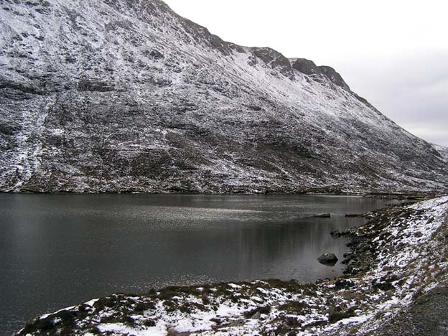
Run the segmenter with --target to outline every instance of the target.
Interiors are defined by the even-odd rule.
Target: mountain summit
[[[247,48],[223,41],[205,28],[179,16],[160,0],[101,0],[95,1],[35,0],[23,1],[3,0],[0,9],[0,191],[73,192],[172,191],[211,192],[300,192],[310,190],[335,191],[387,191],[440,190],[447,188],[447,161],[433,146],[405,131],[383,115],[365,100],[354,93],[335,70],[301,58],[289,59],[271,48]]]

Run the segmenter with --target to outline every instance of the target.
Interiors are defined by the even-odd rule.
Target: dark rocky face
[[[19,190],[44,191],[140,191],[259,192],[273,191],[294,192],[310,190],[345,191],[441,190],[447,187],[446,159],[429,144],[403,130],[350,90],[338,73],[329,67],[315,66],[313,62],[299,59],[292,61],[270,48],[246,48],[225,42],[202,27],[175,14],[161,1],[128,0],[85,2],[30,1],[24,2],[5,0],[0,9],[0,189],[4,191]]]
[[[345,89],[346,90],[350,90],[349,86],[346,84],[341,75],[337,72],[331,67],[327,66],[319,66],[318,68],[321,74],[328,78],[328,79],[336,85],[341,87]]]
[[[298,58],[292,61],[292,66],[295,70],[299,71],[304,74],[317,77],[317,79],[324,80],[322,81],[328,80],[340,87],[350,92],[350,89],[343,79],[342,76],[331,67],[327,66],[318,66],[312,61],[302,58]]]
[[[294,60],[292,65],[294,69],[299,71],[307,75],[311,75],[318,74],[320,73],[318,68],[314,62],[310,60],[302,58],[296,58],[298,59]]]

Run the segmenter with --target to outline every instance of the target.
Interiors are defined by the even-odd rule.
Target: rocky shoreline
[[[154,290],[144,295],[131,295],[117,294],[94,300],[50,314],[39,317],[28,323],[17,335],[246,335],[369,335],[392,323],[395,317],[412,308],[418,298],[426,295],[447,281],[448,251],[448,197],[441,197],[411,205],[402,205],[370,213],[368,223],[361,227],[341,234],[351,238],[350,246],[352,253],[345,255],[346,273],[343,277],[331,280],[323,280],[313,284],[301,284],[295,281],[272,280],[185,287],[169,287],[158,291]]]

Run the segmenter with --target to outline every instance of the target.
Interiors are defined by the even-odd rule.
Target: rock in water
[[[320,214],[316,214],[312,217],[319,218],[331,218],[331,214],[329,213],[322,213]]]
[[[447,185],[447,165],[439,150],[402,129],[351,90],[340,74],[330,67],[318,66],[306,59],[289,59],[271,48],[247,48],[223,41],[205,28],[179,16],[160,0],[26,1],[3,0],[0,9],[0,191],[73,192],[189,191],[194,192],[301,192],[310,190],[324,192],[392,192],[420,190],[444,190]]]
[[[325,253],[321,255],[317,260],[322,264],[330,266],[334,266],[337,263],[338,259],[336,255],[332,253]]]

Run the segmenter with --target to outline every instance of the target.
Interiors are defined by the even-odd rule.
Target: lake
[[[386,206],[386,201],[380,199],[342,196],[282,195],[251,196],[247,195],[185,195],[109,194],[98,195],[46,194],[0,194],[0,330],[7,335],[23,325],[24,321],[38,315],[116,292],[139,293],[169,285],[188,285],[213,282],[277,278],[285,280],[294,279],[305,282],[341,275],[344,267],[339,263],[334,267],[323,266],[315,260],[325,251],[334,252],[340,259],[346,250],[346,240],[331,238],[330,231],[342,230],[364,223],[362,218],[345,218],[346,213],[363,213]],[[331,218],[317,218],[312,215],[331,212]]]

